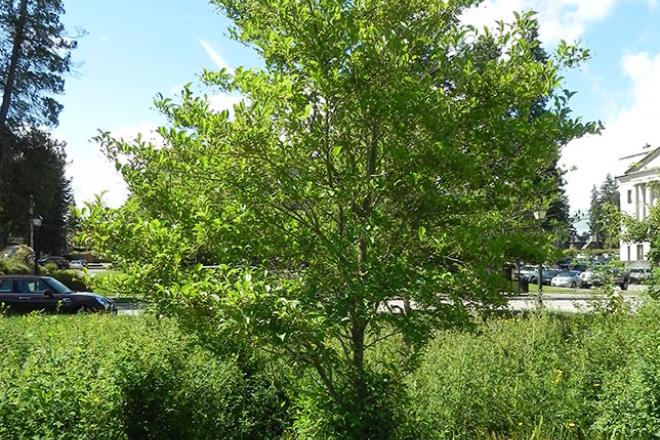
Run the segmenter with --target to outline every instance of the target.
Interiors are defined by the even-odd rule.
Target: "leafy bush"
[[[272,408],[282,408],[281,394],[273,385],[272,376],[285,369],[243,371],[237,359],[227,352],[222,359],[198,346],[171,321],[151,318],[124,319],[104,316],[64,317],[29,316],[0,319],[0,349],[4,353],[0,360],[0,438],[32,438],[49,439],[72,438],[117,439],[133,438],[148,439],[214,439],[277,438],[284,430],[286,421]]]
[[[23,245],[16,247],[12,253],[8,255],[0,255],[0,274],[22,274],[31,273],[33,266],[34,255],[32,250],[26,246]]]
[[[545,318],[525,320],[497,320],[487,323],[478,336],[467,333],[451,332],[440,335],[429,349],[422,365],[411,383],[418,411],[422,416],[422,422],[429,430],[428,438],[448,438],[465,439],[482,438],[491,433],[505,434],[528,433],[543,422],[546,432],[554,437],[575,423],[575,416],[580,407],[579,397],[572,393],[573,382],[580,377],[575,377],[567,361],[562,355],[563,350],[575,342],[560,321]]]
[[[483,324],[478,333],[450,332],[440,334],[429,348],[420,367],[408,381],[411,397],[408,412],[423,432],[420,437],[425,439],[534,438],[572,439],[576,438],[641,439],[655,438],[660,427],[660,306],[651,303],[643,309],[639,316],[587,316],[567,318],[533,317],[529,319],[496,320]]]
[[[108,270],[103,272],[97,273],[92,277],[90,277],[93,285],[94,292],[96,292],[115,297],[126,297],[133,298],[139,296],[136,292],[140,292],[130,283],[127,275],[121,272],[112,270]]]
[[[30,268],[13,258],[0,258],[0,274],[23,274],[30,273]]]
[[[223,438],[290,439],[334,438],[354,421],[342,419],[309,375],[300,380],[290,372],[290,368],[248,346],[244,341],[222,339],[212,325],[193,339],[189,330],[169,319],[92,316],[63,317],[31,316],[0,319],[0,438],[191,439]],[[471,331],[441,331],[420,359],[418,368],[405,378],[405,345],[402,341],[391,341],[372,353],[367,360],[374,375],[367,384],[378,400],[371,405],[369,438],[416,439],[655,439],[660,423],[660,306],[652,302],[635,315],[558,317],[542,316],[491,320]],[[403,374],[391,377],[392,370]]]
[[[51,276],[61,282],[74,291],[82,292],[91,290],[87,283],[87,278],[84,272],[79,270],[61,270],[57,269],[53,270],[52,269],[42,274]]]
[[[616,329],[618,334],[618,338],[609,338],[610,346],[606,349],[611,353],[617,353],[616,357],[611,355],[609,370],[604,376],[604,391],[599,404],[600,413],[594,427],[598,431],[604,434],[615,433],[621,438],[632,439],[640,439],[657,438],[660,431],[660,325],[658,321],[660,315],[658,307],[647,307],[641,311],[639,317],[628,322]],[[618,360],[620,365],[614,365]]]

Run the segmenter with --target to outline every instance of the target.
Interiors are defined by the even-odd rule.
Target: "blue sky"
[[[203,68],[250,66],[260,65],[260,61],[254,52],[227,38],[229,21],[205,0],[117,0],[111,1],[65,0],[67,13],[63,18],[70,32],[82,27],[88,32],[73,56],[80,65],[76,74],[67,79],[66,93],[61,100],[65,107],[55,135],[68,143],[69,170],[78,204],[103,190],[108,190],[107,199],[113,206],[121,203],[125,196],[123,185],[110,164],[102,158],[97,146],[89,140],[101,129],[125,137],[148,131],[162,122],[152,104],[157,93],[173,96],[185,83],[194,81]],[[560,39],[579,40],[592,51],[592,59],[577,72],[566,72],[566,88],[578,91],[573,107],[575,113],[589,120],[600,119],[607,125],[603,134],[579,140],[566,147],[563,156],[564,165],[572,170],[567,175],[569,196],[573,210],[588,208],[590,186],[602,181],[607,173],[620,174],[624,166],[617,158],[640,151],[643,144],[660,145],[659,103],[660,98],[660,7],[655,0],[485,0],[480,7],[466,14],[464,20],[479,25],[488,25],[498,18],[509,19],[513,10],[532,9],[539,11],[542,39],[548,48],[553,48]],[[219,108],[231,104],[236,98],[214,96],[214,102]]]

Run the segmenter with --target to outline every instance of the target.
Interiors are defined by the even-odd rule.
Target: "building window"
[[[631,247],[629,244],[627,247],[627,261],[631,261]]]
[[[632,190],[628,190],[627,193],[627,203],[630,204],[632,203]]]
[[[638,244],[637,247],[637,261],[641,261],[644,260],[644,253],[643,244]]]

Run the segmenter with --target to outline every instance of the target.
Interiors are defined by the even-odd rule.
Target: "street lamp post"
[[[542,288],[543,284],[542,273],[543,265],[543,261],[540,261],[538,268],[538,296],[539,302],[541,302]],[[547,211],[541,207],[534,211],[534,216],[541,226],[541,224],[546,217]]]
[[[38,273],[38,264],[39,254],[35,246],[34,234],[35,230],[42,226],[43,218],[40,216],[32,216],[30,224],[30,246],[34,253],[34,274],[37,275]]]

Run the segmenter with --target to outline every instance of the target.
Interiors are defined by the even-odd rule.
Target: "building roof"
[[[657,147],[648,153],[640,160],[636,162],[625,171],[624,175],[626,175],[639,171],[655,159],[660,156],[660,147]],[[635,157],[633,156],[627,156],[630,157]]]

